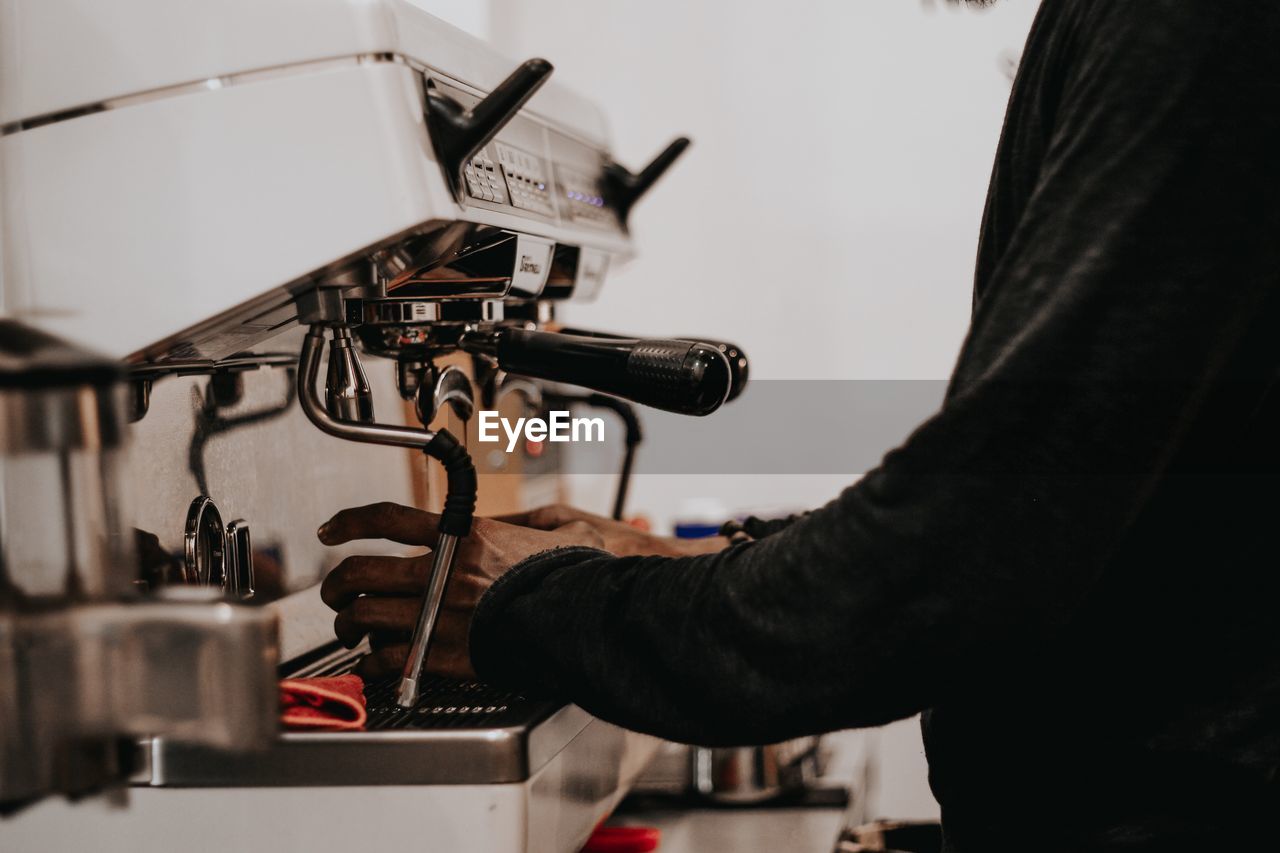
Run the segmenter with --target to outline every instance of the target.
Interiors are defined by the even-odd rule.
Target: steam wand
[[[303,412],[321,431],[339,438],[359,442],[421,449],[428,456],[441,462],[447,473],[447,492],[438,526],[439,536],[433,555],[433,565],[397,694],[397,703],[406,709],[415,705],[419,697],[420,682],[459,539],[469,535],[475,507],[477,488],[476,472],[468,453],[447,430],[434,431],[372,422],[372,409],[369,405],[359,412],[369,418],[367,422],[343,419],[331,412],[319,395],[316,386],[325,339],[325,323],[310,325],[299,358],[298,395]],[[335,329],[334,350],[341,358],[351,358],[355,352],[346,347],[345,326]]]

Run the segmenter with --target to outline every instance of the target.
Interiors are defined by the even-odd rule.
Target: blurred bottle
[[[681,501],[673,523],[673,532],[675,537],[688,539],[703,538],[717,535],[721,527],[730,517],[728,510],[716,498],[687,498]]]

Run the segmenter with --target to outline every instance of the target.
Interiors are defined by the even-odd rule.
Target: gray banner
[[[635,454],[635,474],[861,474],[876,466],[884,454],[901,443],[913,429],[939,409],[948,383],[941,380],[752,380],[743,395],[706,418],[687,417],[636,406],[644,437]],[[573,417],[600,417],[604,422],[604,442],[561,444],[568,472],[589,474],[617,472],[624,450],[624,426],[618,415],[578,404],[572,408]]]

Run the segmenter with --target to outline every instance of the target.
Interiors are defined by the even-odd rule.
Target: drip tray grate
[[[559,705],[547,702],[531,700],[519,694],[473,681],[460,681],[437,676],[425,676],[421,684],[419,702],[411,709],[403,709],[395,702],[399,679],[394,676],[366,683],[364,690],[368,714],[367,730],[372,731],[403,729],[486,729],[528,726],[545,717]],[[359,654],[351,653],[318,668],[307,675],[339,675],[352,671],[359,659]]]
[[[424,679],[421,699],[412,709],[402,709],[394,702],[399,677],[366,682],[367,731],[320,732],[285,732],[269,750],[247,753],[226,752],[153,738],[149,740],[149,778],[142,784],[183,787],[217,787],[501,784],[525,781],[581,736],[586,756],[599,754],[589,746],[595,739],[612,737],[613,728],[591,727],[591,717],[575,706],[543,700],[535,700],[481,683],[430,676]],[[282,674],[291,677],[334,676],[351,672],[361,654],[332,645],[301,665],[292,665]]]
[[[502,728],[530,723],[531,713],[542,704],[533,702],[520,695],[478,683],[436,678],[424,681],[418,703],[411,709],[403,709],[394,701],[399,679],[392,678],[366,684],[365,693],[369,718],[368,730],[381,730],[405,728]]]

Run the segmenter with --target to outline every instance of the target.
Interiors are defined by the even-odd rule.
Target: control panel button
[[[496,164],[489,152],[490,147],[486,146],[464,166],[464,176],[468,195],[473,198],[497,204],[509,204],[509,198]]]
[[[555,209],[549,189],[549,172],[543,159],[501,142],[496,142],[494,148],[514,207],[555,217]]]

